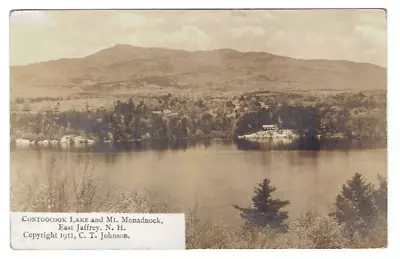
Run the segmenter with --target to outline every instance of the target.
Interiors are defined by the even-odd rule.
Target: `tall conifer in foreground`
[[[378,208],[376,204],[375,194],[376,192],[373,185],[367,182],[365,178],[361,174],[357,173],[343,185],[341,193],[337,196],[335,204],[335,212],[329,214],[335,217],[339,223],[343,225],[348,235],[352,236],[357,232],[363,236],[368,235],[369,231],[374,228],[377,221]]]
[[[240,216],[246,220],[246,224],[253,225],[251,226],[265,227],[267,226],[271,228],[282,230],[286,230],[287,226],[283,223],[288,217],[288,211],[281,211],[282,208],[291,203],[287,200],[273,199],[270,195],[277,189],[270,185],[270,180],[266,178],[262,182],[254,188],[255,195],[252,198],[253,204],[252,208],[244,208],[234,205],[234,207],[240,211]]]
[[[376,191],[375,194],[376,199],[376,203],[378,207],[380,214],[386,218],[387,216],[387,179],[384,177],[380,175],[378,175],[379,187]]]

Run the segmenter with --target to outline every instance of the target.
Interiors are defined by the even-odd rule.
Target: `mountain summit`
[[[386,89],[386,69],[372,64],[331,60],[302,60],[260,52],[241,52],[230,49],[221,49],[209,51],[189,51],[159,48],[138,47],[122,44],[118,44],[82,58],[60,59],[22,66],[11,66],[11,88],[26,89],[34,87],[77,87],[84,88],[89,86],[92,88],[102,84],[124,83],[133,88],[137,85],[152,84],[162,87],[179,87],[180,89],[205,88],[220,91],[251,91],[257,89],[268,89],[325,90],[381,90]]]

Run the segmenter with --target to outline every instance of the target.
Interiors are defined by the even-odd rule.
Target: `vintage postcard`
[[[15,249],[282,249],[387,248],[387,42],[386,10],[377,9],[238,10],[15,10],[10,13],[10,47],[11,247]]]

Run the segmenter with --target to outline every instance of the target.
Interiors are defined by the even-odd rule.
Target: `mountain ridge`
[[[224,49],[192,51],[162,48],[133,46],[126,44],[117,44],[111,47],[100,50],[92,54],[79,58],[64,58],[30,64],[22,66],[10,66],[11,80],[11,90],[15,88],[30,89],[34,87],[48,87],[57,86],[66,87],[75,86],[84,88],[89,85],[93,87],[97,84],[117,82],[126,82],[129,86],[134,88],[134,82],[141,84],[150,78],[153,84],[163,87],[195,88],[213,85],[213,90],[241,90],[246,91],[265,88],[308,90],[322,89],[343,90],[377,90],[386,89],[386,68],[373,64],[342,60],[310,59],[299,59],[271,54],[266,52],[243,52],[232,49]],[[87,82],[82,85],[81,81]]]

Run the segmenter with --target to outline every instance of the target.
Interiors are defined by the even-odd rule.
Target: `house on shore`
[[[265,131],[271,131],[276,130],[279,128],[275,125],[262,125],[262,130]]]

